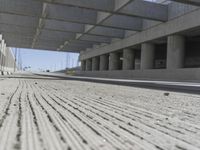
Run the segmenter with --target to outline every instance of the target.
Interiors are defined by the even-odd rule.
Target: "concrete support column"
[[[2,43],[1,48],[1,55],[2,53],[1,58],[1,63],[0,61],[1,66],[1,70],[4,71],[5,65],[6,53],[6,49],[5,51],[6,47],[6,44],[4,40],[2,40],[2,41],[1,45]]]
[[[92,60],[92,71],[96,71],[99,70],[99,57],[93,57]]]
[[[168,36],[167,53],[167,69],[172,69],[183,68],[184,66],[185,47],[185,38],[183,36],[175,35],[170,35],[172,36]]]
[[[0,44],[0,70],[3,71],[3,52],[4,40],[2,39],[2,35],[0,35],[0,41],[1,39]]]
[[[109,62],[109,56],[107,55],[101,55],[100,58],[100,71],[108,70]]]
[[[123,70],[129,70],[134,69],[134,51],[131,49],[124,49],[123,52]]]
[[[115,52],[111,53],[110,52],[109,65],[109,70],[118,70],[119,69],[120,59],[119,54]]]
[[[86,62],[87,61],[83,60],[81,62],[81,70],[84,71],[86,70]]]
[[[91,71],[92,69],[92,59],[87,59],[86,62],[86,71]]]
[[[155,50],[155,45],[151,43],[143,43],[141,47],[141,67],[142,71],[144,69],[153,69],[154,67],[154,58],[155,54],[154,56]]]

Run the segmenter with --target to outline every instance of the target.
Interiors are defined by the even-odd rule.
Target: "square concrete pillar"
[[[6,47],[6,44],[4,40],[2,40],[1,43],[1,61],[0,59],[1,70],[4,71],[5,65],[6,49],[5,51]]]
[[[167,51],[167,69],[174,69],[183,68],[184,66],[185,49],[185,40],[184,36],[176,35],[170,35],[172,36],[168,36]]]
[[[92,71],[96,71],[99,70],[99,57],[93,57],[92,60]]]
[[[141,47],[141,67],[142,71],[144,69],[153,69],[154,67],[155,50],[155,45],[151,43],[143,43]]]
[[[86,70],[86,62],[87,61],[83,60],[81,62],[81,70],[84,71]]]
[[[109,70],[118,70],[120,65],[120,57],[118,53],[116,52],[112,52],[114,53],[110,53],[109,62]]]
[[[129,70],[134,69],[134,51],[131,49],[124,49],[123,52],[123,70]]]
[[[109,62],[109,55],[104,54],[106,55],[101,55],[100,58],[100,71],[103,71],[108,70]]]
[[[86,62],[86,71],[91,71],[92,69],[92,59],[87,59]]]

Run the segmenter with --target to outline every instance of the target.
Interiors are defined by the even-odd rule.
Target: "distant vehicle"
[[[50,70],[46,70],[46,72],[50,72]]]

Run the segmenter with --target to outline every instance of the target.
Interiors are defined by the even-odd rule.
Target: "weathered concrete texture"
[[[0,78],[0,144],[0,149],[5,150],[26,150],[31,149],[42,150],[46,149],[51,150],[92,150],[90,149],[99,150],[105,149],[112,150],[162,150],[177,149],[200,150],[200,119],[199,115],[200,111],[200,96],[196,95],[184,94],[172,92],[169,93],[161,91],[113,85],[92,83],[87,82],[58,80],[57,78],[42,78],[38,76],[18,76],[22,78]]]
[[[199,18],[200,12],[199,8],[191,12],[168,21],[167,23],[161,23],[148,29],[133,35],[129,37],[119,41],[103,47],[92,49],[91,51],[87,51],[80,56],[81,61],[82,60],[107,53],[115,52],[115,51],[123,49],[126,47],[132,47],[142,43],[150,41],[171,35],[186,31],[190,29],[194,29],[199,27],[200,21],[200,20],[195,18]]]
[[[153,69],[154,65],[155,45],[151,43],[144,43],[143,45],[142,43],[141,50],[141,69]]]
[[[134,50],[132,49],[124,49],[123,52],[123,70],[129,70],[134,69]]]
[[[199,73],[200,75],[200,69],[198,68],[184,68],[180,69],[171,69],[170,71],[166,69],[157,69],[139,70],[118,70],[108,71],[104,71],[84,72],[80,72],[80,75],[92,77],[115,78],[119,78],[138,79],[151,79],[170,80],[175,80],[173,81],[182,80],[195,80],[199,82],[200,78]]]
[[[14,72],[15,70],[15,59],[13,54],[12,53],[11,48],[6,47],[6,45],[5,41],[2,37],[1,33],[0,35],[0,69],[1,75],[9,74],[10,72]]]
[[[183,36],[175,35],[170,35],[172,36],[168,36],[167,54],[167,69],[173,69],[182,68],[184,67],[184,63],[185,47],[185,38]]]
[[[116,52],[112,52],[114,53],[110,53],[109,62],[109,70],[118,70],[119,69],[120,57],[118,53]]]
[[[109,55],[101,55],[100,58],[100,71],[108,70],[109,62]]]
[[[84,71],[86,70],[86,61],[82,60],[84,61],[81,61],[81,70]]]
[[[92,59],[87,59],[86,62],[86,71],[91,71],[92,69]]]
[[[96,57],[92,58],[92,71],[95,71],[99,70],[99,63],[100,59],[99,61],[100,58],[99,57]]]

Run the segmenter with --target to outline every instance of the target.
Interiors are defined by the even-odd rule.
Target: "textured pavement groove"
[[[0,150],[80,150],[200,150],[200,95],[171,92],[166,96],[166,91],[147,89],[107,84],[86,82],[71,80],[65,80],[49,77],[41,77],[34,75],[23,75],[15,77],[7,78],[3,78],[0,82]]]

